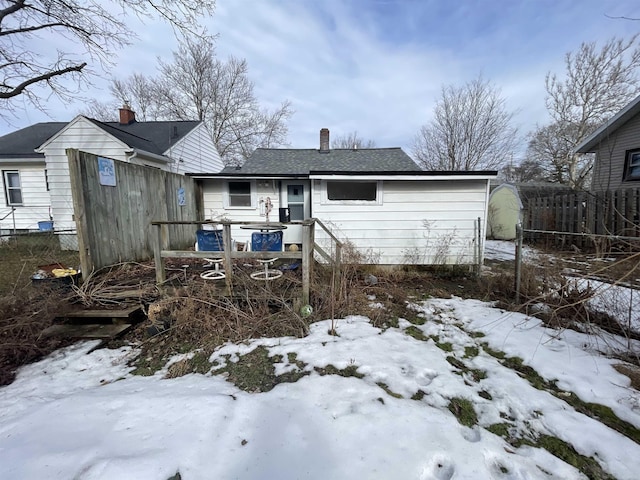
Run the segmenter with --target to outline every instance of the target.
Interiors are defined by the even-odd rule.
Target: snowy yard
[[[134,376],[128,364],[138,351],[131,347],[87,353],[95,344],[83,343],[55,353],[41,362],[22,368],[15,383],[0,389],[0,477],[15,479],[167,479],[179,472],[182,480],[211,479],[572,479],[589,478],[560,458],[576,457],[591,478],[637,479],[640,471],[640,396],[629,384],[631,380],[614,369],[616,362],[597,353],[623,339],[601,339],[574,332],[545,329],[539,320],[500,310],[478,300],[430,299],[410,306],[417,315],[385,330],[374,328],[366,317],[354,316],[337,321],[337,336],[329,335],[330,321],[316,322],[306,338],[268,338],[237,345],[225,344],[212,355],[213,372],[166,379],[167,367],[150,377]],[[232,383],[234,368],[259,358],[259,353],[268,354],[276,374],[288,379],[267,391],[241,389]],[[626,425],[625,435],[582,412],[589,402],[606,406]],[[215,375],[216,368],[230,373]]]

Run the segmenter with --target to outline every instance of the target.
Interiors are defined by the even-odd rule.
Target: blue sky
[[[608,18],[607,15],[640,18],[640,2],[624,0],[614,1],[418,0],[218,0],[216,14],[206,22],[210,32],[218,32],[217,51],[222,58],[231,55],[247,59],[256,93],[263,106],[272,107],[289,98],[295,113],[289,122],[290,146],[304,148],[317,146],[319,128],[328,127],[334,136],[356,130],[364,137],[375,140],[378,146],[400,146],[408,150],[420,126],[428,122],[443,85],[460,85],[481,74],[500,88],[523,138],[538,123],[546,122],[544,79],[548,71],[562,74],[564,53],[576,50],[583,41],[602,42],[615,35],[627,38],[640,30],[640,22]],[[152,21],[143,23],[130,19],[139,37],[129,48],[119,52],[110,73],[119,78],[136,71],[155,73],[157,56],[169,59],[177,44],[168,26]],[[68,121],[84,107],[80,104],[61,105],[52,98],[49,103],[49,116],[33,111],[18,112],[11,124],[0,123],[0,134],[40,121]],[[107,73],[83,94],[107,99]]]

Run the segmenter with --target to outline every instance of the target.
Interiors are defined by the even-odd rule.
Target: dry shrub
[[[73,288],[78,302],[89,308],[111,307],[115,306],[122,307],[129,304],[138,304],[151,302],[160,296],[155,284],[155,267],[149,263],[142,263],[129,262],[120,264],[108,266],[92,273],[78,286]]]
[[[65,288],[27,287],[16,291],[14,295],[0,298],[0,385],[6,385],[13,381],[17,368],[28,363],[38,360],[57,349],[70,343],[56,338],[43,338],[41,334],[43,330],[52,325],[55,317],[62,314],[66,308],[69,292]]]
[[[173,289],[167,289],[164,296],[148,306],[148,320],[144,323],[145,331],[153,334],[151,338],[143,338],[141,358],[146,358],[150,355],[166,360],[172,355],[197,350],[210,354],[217,346],[225,342],[239,342],[262,337],[305,336],[308,330],[308,322],[293,308],[293,299],[288,295],[283,295],[291,288],[291,278],[286,275],[278,285],[265,285],[238,275],[234,279],[233,296],[221,296],[221,286],[215,282],[193,281]],[[173,364],[168,376],[175,376],[195,370],[192,360]]]
[[[573,272],[574,277],[568,278],[562,261],[541,258],[537,264],[523,263],[521,273],[520,303],[515,304],[514,274],[510,271],[486,275],[481,279],[489,299],[500,301],[501,307],[536,316],[550,327],[558,329],[569,328],[600,337],[606,342],[603,332],[620,336],[627,339],[627,351],[622,351],[618,345],[612,351],[617,357],[633,363],[639,363],[640,359],[632,344],[631,340],[640,340],[640,333],[632,330],[633,321],[626,325],[618,320],[621,305],[633,312],[628,299],[623,298],[609,287],[592,288],[587,279],[594,278],[591,271],[587,277],[579,277],[577,272]],[[601,281],[607,282],[605,275],[612,272],[616,265],[610,265],[597,270]],[[592,301],[597,296],[600,307],[596,307]]]

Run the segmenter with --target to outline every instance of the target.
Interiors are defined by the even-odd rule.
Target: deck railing
[[[270,227],[293,225],[302,225],[302,251],[263,252],[245,251],[237,251],[232,249],[231,226],[237,226],[256,225],[256,221],[234,221],[230,220],[210,221],[157,221],[151,222],[151,227],[154,231],[154,257],[156,272],[156,283],[161,284],[166,281],[165,258],[204,258],[211,257],[211,251],[171,250],[163,247],[169,245],[168,236],[168,226],[173,225],[203,225],[222,226],[223,232],[223,247],[225,278],[227,287],[230,292],[232,283],[233,267],[233,259],[266,259],[276,257],[286,259],[301,259],[302,277],[302,301],[303,305],[309,304],[311,275],[315,250],[339,270],[342,242],[333,235],[322,222],[316,219],[309,219],[304,221],[281,223],[269,223]],[[315,227],[316,223],[324,230],[336,244],[336,253],[334,258],[315,243]]]

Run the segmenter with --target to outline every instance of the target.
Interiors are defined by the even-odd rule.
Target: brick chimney
[[[131,108],[128,102],[124,102],[123,106],[119,110],[119,123],[122,125],[128,125],[136,121],[135,116],[135,112]]]
[[[328,128],[322,128],[320,131],[320,146],[319,151],[322,153],[328,153],[330,149],[330,133]]]

